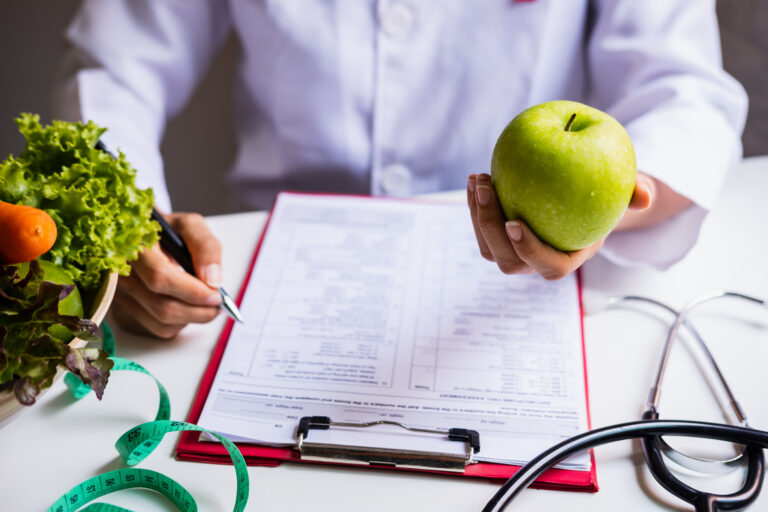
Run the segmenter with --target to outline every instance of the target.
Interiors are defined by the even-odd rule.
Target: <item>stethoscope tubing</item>
[[[736,298],[749,301],[761,305],[765,305],[764,300],[736,292],[728,291],[715,291],[703,294],[691,300],[681,308],[668,332],[653,384],[648,399],[647,406],[653,410],[657,410],[659,404],[661,389],[661,384],[663,377],[669,358],[672,344],[676,337],[679,329],[686,320],[687,314],[700,305],[715,299],[726,298]],[[736,403],[735,399],[722,374],[707,348],[706,353],[717,372],[724,386],[728,393],[732,403]]]
[[[685,317],[685,312],[681,313],[665,303],[652,298],[633,295],[625,295],[608,298],[608,306],[616,306],[623,302],[635,301],[649,303],[666,311],[672,315],[676,322],[669,330],[664,346],[656,377],[649,393],[649,404],[658,410],[658,401],[653,402],[652,398],[660,393],[662,377],[671,348],[671,340],[675,338],[677,330],[682,326],[691,334],[706,358],[709,364],[717,376],[723,390],[727,396],[736,422],[743,426],[748,426],[746,415],[741,405],[737,400],[717,362],[699,332]],[[727,296],[741,298],[760,304],[765,303],[760,299],[748,296],[739,293],[722,291],[724,292],[715,292],[697,298],[696,303],[691,305],[688,310],[697,305],[710,300]]]
[[[609,426],[589,431],[566,440],[548,449],[531,460],[503,485],[485,506],[483,512],[502,511],[523,490],[536,480],[545,471],[567,457],[581,451],[620,440],[641,438],[647,464],[653,475],[665,489],[695,506],[696,511],[739,510],[753,501],[759,492],[764,476],[764,458],[761,450],[768,448],[768,432],[754,429],[747,426],[746,416],[738,403],[713,357],[700,335],[686,320],[687,314],[698,305],[722,297],[733,297],[747,300],[765,306],[763,300],[735,292],[717,291],[698,296],[689,302],[679,311],[655,300],[636,296],[624,296],[611,299],[612,304],[627,300],[641,300],[660,306],[676,317],[668,332],[654,382],[651,388],[643,420]],[[658,407],[662,381],[672,345],[680,326],[685,326],[701,346],[727,394],[736,418],[743,426],[684,420],[658,420]],[[660,437],[664,435],[699,437],[745,445],[748,473],[742,489],[729,495],[714,495],[691,488],[674,477],[662,459],[662,451],[669,446]],[[692,461],[690,457],[669,448],[677,456],[673,459]],[[727,466],[737,461],[739,457],[732,460],[718,462]],[[716,461],[696,461],[717,463]]]
[[[741,488],[729,494],[716,494],[695,488],[685,483],[675,476],[664,460],[661,436],[645,436],[640,438],[647,467],[657,482],[669,492],[686,502],[694,506],[695,512],[719,512],[743,510],[756,500],[760,492],[764,478],[765,471],[765,461],[762,447],[755,444],[748,444],[744,447],[743,456],[747,470]]]
[[[656,377],[649,393],[647,404],[655,420],[658,416],[658,401],[660,397],[663,369],[669,356],[672,342],[677,336],[677,332],[681,326],[685,328],[697,343],[718,378],[723,391],[727,396],[735,420],[740,426],[749,427],[747,417],[741,405],[737,400],[717,362],[699,332],[686,318],[686,314],[696,306],[713,299],[725,297],[741,298],[759,304],[764,304],[763,300],[739,293],[726,291],[716,291],[699,296],[689,303],[683,310],[679,311],[660,301],[647,297],[632,295],[610,297],[606,303],[609,307],[632,301],[648,303],[666,311],[672,315],[675,321],[673,326],[669,329]],[[664,439],[659,437],[657,441],[664,454],[679,465],[693,471],[705,474],[725,474],[738,468],[743,461],[743,451],[728,459],[718,460],[705,459],[688,455],[670,446]],[[642,419],[652,419],[644,415]]]
[[[640,420],[599,428],[570,438],[546,450],[531,460],[513,476],[507,480],[483,508],[483,512],[496,512],[504,510],[514,497],[536,480],[543,472],[558,462],[578,452],[617,441],[649,436],[674,435],[706,438],[735,443],[759,446],[764,449],[768,448],[768,432],[751,428],[706,422],[682,420]]]

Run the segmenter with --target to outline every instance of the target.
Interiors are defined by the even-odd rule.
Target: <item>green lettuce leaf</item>
[[[16,121],[27,145],[18,157],[10,156],[0,164],[0,200],[16,204],[23,204],[44,210],[56,221],[58,233],[53,249],[41,257],[64,268],[84,291],[94,290],[99,284],[104,271],[115,271],[122,275],[129,275],[129,262],[135,259],[140,251],[158,241],[159,225],[150,219],[154,198],[152,189],[140,190],[135,185],[135,172],[121,152],[115,157],[93,148],[106,130],[91,122],[85,124],[54,121],[48,126],[41,126],[38,115],[22,114]]]

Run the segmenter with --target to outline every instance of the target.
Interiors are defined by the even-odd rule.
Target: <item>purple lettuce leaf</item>
[[[95,390],[100,399],[113,363],[102,349],[90,348],[73,349],[67,343],[75,336],[88,341],[96,341],[97,325],[90,320],[68,315],[59,314],[59,303],[72,293],[74,285],[60,285],[43,280],[42,272],[37,262],[32,261],[26,276],[22,279],[16,266],[0,266],[0,389],[12,388],[18,401],[25,405],[32,405],[41,391],[51,385],[59,368],[69,369]]]

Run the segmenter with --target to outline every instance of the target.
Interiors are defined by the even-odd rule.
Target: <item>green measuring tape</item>
[[[236,499],[233,512],[244,511],[249,495],[249,480],[245,460],[237,447],[228,439],[216,433],[190,423],[170,420],[170,401],[166,390],[154,376],[139,364],[123,358],[111,357],[114,362],[112,371],[127,370],[146,374],[154,379],[158,387],[160,398],[155,421],[144,423],[130,429],[119,438],[115,447],[128,466],[136,465],[149,455],[167,433],[187,430],[205,432],[214,436],[223,444],[233,462],[237,480]],[[75,512],[91,501],[116,491],[133,488],[143,488],[156,491],[168,498],[181,512],[197,512],[197,505],[191,494],[176,481],[156,471],[137,468],[125,468],[104,473],[89,479],[74,487],[62,496],[49,508],[47,512]],[[72,394],[79,400],[92,389],[70,373],[65,376],[65,382]],[[129,512],[120,507],[104,503],[95,503],[83,508],[81,512]],[[102,324],[103,336],[103,349],[110,354],[114,354],[114,335],[106,324]]]
[[[89,479],[74,487],[58,499],[47,511],[52,512],[74,512],[92,500],[119,490],[139,487],[154,490],[166,496],[180,511],[197,512],[197,505],[190,493],[174,480],[156,471],[134,468],[126,468],[108,472]],[[133,428],[123,434],[114,446],[128,465],[135,465],[148,456],[166,433],[188,430],[208,432],[222,442],[233,462],[237,478],[237,496],[234,508],[234,512],[240,512],[244,510],[249,494],[249,480],[245,461],[237,447],[225,437],[190,423],[165,420],[144,423]],[[125,511],[125,509],[110,504],[96,503],[85,508],[83,512]]]

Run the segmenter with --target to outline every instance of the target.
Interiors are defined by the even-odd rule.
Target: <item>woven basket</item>
[[[91,305],[89,318],[98,325],[102,322],[112,302],[116,288],[118,279],[118,274],[113,272],[105,275],[99,288],[91,300],[84,298],[87,303]],[[0,427],[6,424],[23,409],[30,406],[21,405],[16,399],[12,389],[8,390],[0,391]],[[79,338],[75,338],[68,344],[74,348],[79,348],[85,346],[87,342]],[[55,377],[54,381],[62,376],[67,370],[59,368]]]

